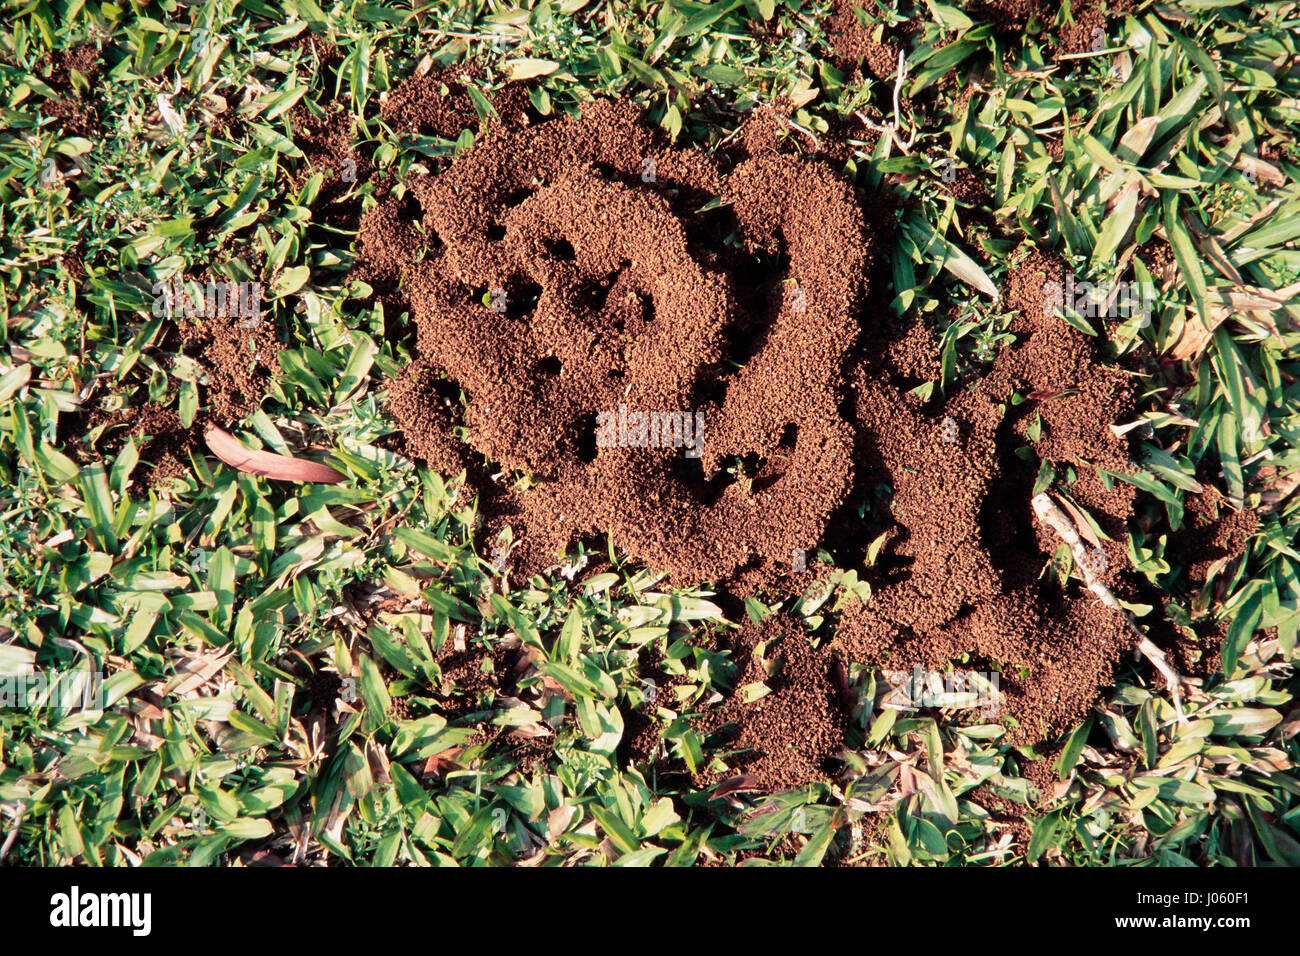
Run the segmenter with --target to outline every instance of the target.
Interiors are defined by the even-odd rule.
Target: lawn
[[[612,3],[36,2],[6,1],[0,40],[0,335],[0,864],[16,866],[1300,865],[1300,708],[1296,703],[1300,441],[1300,6],[1294,3],[859,0]]]

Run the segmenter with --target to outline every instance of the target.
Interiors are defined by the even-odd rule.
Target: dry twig
[[[1040,493],[1030,501],[1036,517],[1055,531],[1069,547],[1088,588],[1103,604],[1119,613],[1127,627],[1138,639],[1137,650],[1151,662],[1164,678],[1170,692],[1179,722],[1187,721],[1181,703],[1182,679],[1168,662],[1164,651],[1154,644],[1138,626],[1113,593],[1095,573],[1085,545],[1073,521],[1046,493]]]
[[[899,115],[901,91],[908,74],[905,54],[900,49],[898,69],[893,94],[893,120],[887,125],[877,124],[871,120],[860,110],[855,110],[855,114],[866,127],[882,134],[888,134],[896,145],[904,155],[911,155],[911,148],[915,141],[915,132],[905,141],[900,138],[900,122]]]
[[[26,806],[19,805],[14,816],[13,826],[0,847],[0,863],[1,865],[8,854],[16,841],[22,823],[26,813]]]

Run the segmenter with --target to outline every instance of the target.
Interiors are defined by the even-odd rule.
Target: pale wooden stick
[[[1030,501],[1037,518],[1055,531],[1069,547],[1088,588],[1106,606],[1119,612],[1126,626],[1138,638],[1137,650],[1146,657],[1163,677],[1171,694],[1179,722],[1187,722],[1181,703],[1182,679],[1168,662],[1164,651],[1154,644],[1138,626],[1113,593],[1092,569],[1092,563],[1088,558],[1088,551],[1073,522],[1048,494],[1040,493]]]
[[[10,851],[16,840],[26,812],[26,807],[20,804],[16,809],[13,823],[13,827],[7,835],[0,848],[0,863],[1,865]]]
[[[910,149],[916,138],[915,130],[905,141],[900,138],[900,130],[899,107],[901,91],[908,75],[907,63],[905,53],[900,49],[898,68],[893,93],[893,121],[887,125],[876,124],[864,115],[861,110],[855,110],[855,114],[865,126],[879,133],[890,135],[894,143],[904,155],[911,155]]]

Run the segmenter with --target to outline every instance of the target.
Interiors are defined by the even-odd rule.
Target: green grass
[[[347,3],[7,3],[0,47],[0,274],[4,313],[0,392],[0,672],[89,666],[109,674],[103,711],[0,710],[0,831],[8,864],[224,863],[264,849],[284,859],[337,864],[648,864],[845,859],[867,863],[1300,864],[1300,776],[1296,769],[1297,498],[1267,510],[1243,557],[1197,593],[1170,575],[1162,538],[1133,529],[1129,558],[1179,626],[1211,615],[1228,622],[1223,671],[1190,698],[1182,725],[1156,676],[1136,664],[1058,755],[1059,792],[1031,810],[1032,836],[1010,845],[968,794],[975,786],[1026,803],[1025,750],[1005,744],[1003,726],[971,724],[952,714],[862,713],[846,780],[751,801],[619,768],[620,703],[644,703],[636,653],[653,646],[684,683],[663,743],[678,765],[701,770],[717,759],[689,718],[727,681],[726,663],[702,636],[725,622],[707,589],[661,591],[655,573],[621,565],[578,588],[557,572],[510,591],[471,543],[479,516],[457,477],[432,475],[384,449],[383,382],[410,359],[362,288],[346,284],[352,237],[312,226],[315,180],[294,188],[303,163],[286,118],[293,105],[343,102],[382,166],[401,180],[416,162],[435,169],[472,141],[398,136],[378,118],[378,101],[427,55],[438,64],[480,59],[485,94],[517,75],[538,73],[534,105],[561,112],[601,92],[636,98],[679,141],[717,144],[749,106],[791,97],[793,124],[818,136],[857,110],[897,123],[912,155],[901,155],[887,135],[845,167],[858,184],[908,200],[892,231],[893,306],[937,324],[947,347],[940,389],[1008,342],[1008,315],[978,287],[1002,282],[1022,241],[1063,255],[1082,279],[1128,280],[1150,268],[1131,247],[1163,234],[1179,270],[1147,329],[1134,322],[1121,350],[1162,355],[1187,344],[1195,315],[1222,321],[1199,349],[1161,365],[1142,396],[1150,453],[1136,479],[1157,518],[1178,516],[1200,465],[1240,507],[1255,508],[1297,467],[1297,300],[1227,317],[1232,297],[1286,288],[1300,278],[1300,163],[1295,151],[1300,14],[1292,3],[1150,5],[1109,24],[1106,53],[1051,63],[1044,28],[1003,38],[949,6],[897,0],[870,22],[921,22],[896,118],[892,80],[853,84],[830,64],[824,2],[433,4],[415,10]],[[146,491],[134,444],[103,465],[77,466],[57,430],[87,387],[176,408],[187,424],[197,412],[196,366],[162,351],[166,320],[150,315],[148,288],[181,267],[266,283],[286,351],[260,410],[238,425],[243,441],[283,452],[323,443],[348,482],[298,487],[239,473],[198,455],[168,494]],[[538,663],[514,700],[482,694],[474,703],[486,729],[555,727],[544,762],[522,769],[513,750],[431,713],[427,695],[442,682],[434,651],[464,626],[467,640],[516,635]],[[43,57],[87,42],[105,52],[94,135],[67,135],[49,110],[57,94],[39,79]],[[1017,237],[995,237],[940,188],[943,159],[976,174]],[[780,605],[827,632],[841,602],[865,596],[854,575],[835,574],[821,590]],[[310,51],[274,46],[308,32],[330,38],[343,60],[336,77],[315,70]],[[233,140],[203,122],[195,90],[224,99],[245,120]],[[336,703],[313,698],[307,671],[348,676]],[[262,272],[229,251],[232,239],[266,253]],[[871,674],[853,672],[869,702],[889,692]],[[420,776],[429,758],[462,748],[440,775]],[[368,625],[357,606],[393,597],[392,607]],[[1268,151],[1281,182],[1241,160]],[[87,273],[79,280],[63,258],[75,250]],[[900,793],[901,767],[923,783]],[[751,617],[775,610],[751,599]]]

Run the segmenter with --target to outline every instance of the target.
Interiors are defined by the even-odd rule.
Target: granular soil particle
[[[87,405],[82,411],[61,418],[60,435],[73,442],[73,453],[83,462],[113,459],[129,437],[136,440],[141,462],[150,469],[147,484],[155,487],[162,478],[183,477],[189,470],[189,452],[202,448],[202,433],[209,422],[225,428],[252,413],[259,405],[277,368],[281,341],[263,303],[264,314],[255,326],[231,304],[225,315],[176,314],[168,320],[155,352],[165,367],[172,368],[175,354],[185,354],[198,368],[199,409],[191,426],[182,426],[177,410],[147,404],[142,408],[105,406],[105,400]],[[193,283],[205,289],[208,277],[186,275],[186,293],[194,295]]]
[[[437,69],[410,77],[390,93],[381,105],[381,117],[397,133],[440,137],[449,140],[456,140],[466,127],[466,118],[475,116],[474,104],[469,92],[470,85],[485,75],[482,64],[470,63],[461,66]],[[526,125],[538,117],[528,98],[528,87],[524,84],[511,84],[493,95],[490,100],[500,122],[510,125]]]
[[[624,732],[619,747],[619,756],[624,765],[653,763],[658,759],[666,723],[658,714],[659,706],[675,712],[680,707],[674,690],[686,682],[684,675],[670,673],[656,649],[651,644],[640,651],[638,657],[638,675],[644,689],[653,688],[653,694],[638,707],[626,706],[621,708],[624,724]]]
[[[975,21],[992,23],[996,35],[1007,37],[1023,34],[1027,30],[1041,33],[1049,50],[1055,54],[1073,54],[1090,50],[1099,41],[1105,46],[1112,45],[1104,36],[1108,20],[1129,12],[1134,6],[1133,0],[1075,0],[1067,4],[1058,0],[974,0],[966,11]],[[1068,7],[1069,17],[1058,24],[1058,17]]]
[[[509,694],[513,692],[521,667],[526,663],[517,642],[468,639],[461,648],[450,636],[434,655],[441,674],[441,685],[434,690],[439,702],[439,711],[450,721],[460,720],[482,709],[481,700],[484,695]]]
[[[1175,255],[1171,245],[1163,239],[1153,236],[1148,241],[1138,248],[1138,255],[1147,266],[1154,280],[1161,285],[1168,279],[1173,277],[1177,268]]]
[[[941,176],[941,188],[961,204],[972,207],[978,207],[991,204],[991,197],[984,183],[975,172],[966,166],[960,166],[953,164],[950,177],[945,178]]]
[[[899,52],[909,50],[912,39],[922,29],[918,21],[910,21],[887,28],[863,26],[858,10],[862,10],[874,17],[883,12],[876,0],[837,0],[825,27],[833,48],[833,61],[838,68],[852,75],[862,66],[877,80],[891,79],[897,71]]]
[[[222,316],[180,316],[176,318],[181,352],[198,360],[206,375],[203,392],[204,408],[196,422],[196,432],[201,434],[201,428],[209,418],[222,426],[238,421],[255,410],[265,393],[266,387],[278,366],[278,356],[282,345],[278,339],[275,324],[264,317],[257,325],[250,327],[244,323],[250,322],[237,314]]]
[[[500,689],[518,654],[517,649],[510,649],[503,646],[493,646],[477,641],[468,643],[465,649],[456,649],[451,640],[445,642],[435,657],[442,675],[444,691],[470,694]]]
[[[133,477],[147,487],[158,487],[167,479],[184,477],[189,467],[188,451],[191,445],[191,432],[183,426],[175,409],[150,403],[141,408],[125,407],[109,411],[101,406],[60,418],[60,434],[67,442],[66,447],[79,464],[115,460],[130,438],[135,441],[142,466]]]
[[[44,55],[48,70],[44,72],[45,83],[58,90],[66,90],[72,85],[72,72],[78,72],[88,83],[93,85],[103,72],[102,55],[93,43],[83,43],[64,51]]]
[[[344,198],[354,185],[367,182],[375,174],[369,158],[356,147],[353,134],[354,117],[337,101],[319,113],[301,102],[288,113],[295,144],[304,154],[304,161],[291,179],[290,192],[299,191],[312,175],[321,174],[322,180],[313,209],[312,222],[337,229],[355,230],[361,218],[360,200],[353,198]]]
[[[1070,16],[1058,24],[1058,17],[1066,5],[1058,0],[974,0],[964,10],[976,22],[991,24],[1000,37],[1020,36],[1028,29],[1040,34],[1050,55],[1075,54],[1091,50],[1100,37],[1106,45],[1105,32],[1109,21],[1132,10],[1133,0],[1074,0],[1069,6]],[[910,48],[910,38],[920,31],[920,22],[914,21],[885,28],[862,25],[856,10],[866,11],[869,21],[879,19],[882,11],[876,0],[838,0],[826,26],[833,45],[836,67],[851,73],[861,66],[877,79],[889,79],[897,69],[898,51]]]
[[[402,207],[377,205],[362,224],[358,260],[406,289],[416,330],[416,360],[390,390],[390,407],[412,451],[447,471],[465,467],[482,485],[489,537],[509,525],[518,544],[510,559],[519,579],[550,564],[575,541],[605,533],[632,558],[668,572],[673,583],[716,582],[744,592],[792,586],[791,554],[856,537],[838,556],[871,583],[873,598],[842,613],[834,646],[846,658],[891,668],[940,667],[967,655],[998,671],[1012,740],[1029,743],[1063,732],[1084,716],[1132,644],[1119,617],[1074,583],[1063,589],[1045,569],[1062,542],[1033,518],[1029,505],[1040,459],[1057,468],[1056,490],[1094,519],[1104,535],[1096,558],[1100,578],[1122,597],[1133,598],[1124,543],[1135,495],[1131,485],[1099,475],[1132,471],[1127,442],[1109,427],[1132,417],[1135,399],[1126,373],[1099,365],[1094,341],[1045,310],[1047,282],[1064,280],[1064,263],[1034,251],[1008,274],[1004,294],[1016,339],[981,378],[926,403],[906,391],[935,377],[939,343],[921,322],[873,308],[866,280],[876,259],[876,241],[855,191],[820,159],[803,156],[772,111],[759,111],[723,157],[670,147],[633,104],[597,99],[575,117],[493,123],[444,172],[408,181]],[[702,454],[693,460],[680,449],[602,443],[599,413],[620,411],[700,411],[705,424]],[[443,122],[407,90],[391,98],[405,112]],[[483,477],[523,472],[533,477],[526,492]],[[865,545],[886,534],[876,565],[865,567]],[[864,501],[874,504],[855,528],[844,516]],[[649,736],[638,734],[634,758],[647,754]],[[774,771],[768,782],[789,783],[793,775]]]
[[[886,516],[866,534],[890,533],[876,567],[866,576],[876,590],[870,602],[849,608],[841,619],[839,642],[854,659],[906,672],[917,666],[939,669],[966,653],[1000,673],[1001,717],[1010,718],[1012,741],[1034,742],[1064,731],[1084,716],[1131,643],[1120,618],[1089,595],[1069,595],[1039,575],[1062,541],[1031,518],[1028,506],[1038,468],[1013,453],[1018,444],[1078,476],[1063,487],[1111,539],[1102,541],[1099,578],[1123,597],[1128,586],[1119,569],[1126,567],[1125,526],[1133,507],[1134,489],[1119,481],[1106,488],[1096,470],[1131,471],[1126,442],[1108,427],[1131,412],[1132,396],[1123,374],[1093,364],[1089,338],[1043,312],[1045,283],[1062,280],[1060,264],[1035,252],[1011,272],[1006,289],[1007,305],[1018,312],[1012,326],[1018,341],[1001,352],[989,373],[933,411],[900,402],[863,369],[857,383],[860,455],[872,480],[891,490]],[[943,432],[941,417],[957,425]],[[1013,406],[1013,393],[1029,399]],[[1030,441],[1031,424],[1039,437]]]
[[[336,44],[331,40],[315,33],[307,28],[295,35],[271,46],[278,50],[280,56],[285,58],[294,51],[299,51],[303,54],[301,62],[310,58],[313,65],[319,68],[335,68],[342,60]]]
[[[238,137],[246,125],[244,118],[239,115],[236,107],[227,103],[219,109],[207,110],[204,115],[205,124],[216,138],[232,139]]]
[[[753,776],[761,788],[772,791],[795,788],[809,781],[831,777],[835,759],[843,749],[850,716],[836,673],[838,661],[830,650],[814,648],[800,623],[785,616],[772,616],[760,624],[748,623],[725,639],[737,672],[731,697],[702,718],[702,729],[726,742],[728,771],[723,773],[700,773],[698,782],[705,786],[737,773]],[[771,691],[747,702],[747,697],[766,686]]]
[[[499,734],[494,738],[490,752],[491,759],[499,759],[512,768],[513,772],[523,777],[528,777],[538,770],[545,772],[554,759],[555,753],[551,738],[535,739],[524,739],[507,731]]]
[[[308,710],[319,710],[328,714],[343,692],[343,680],[337,672],[313,669],[307,671],[303,678],[307,697],[310,702]]]
[[[396,317],[411,310],[411,302],[403,281],[403,268],[426,249],[436,250],[442,243],[427,221],[417,196],[403,184],[395,183],[390,175],[377,172],[353,150],[359,182],[368,177],[374,204],[360,221],[356,257],[350,278],[368,283],[387,314]],[[435,69],[410,77],[383,98],[379,116],[400,136],[434,136],[454,141],[476,115],[468,86],[483,73],[482,65],[473,63],[454,68]],[[536,116],[522,84],[512,84],[489,98],[499,117],[493,121],[527,125]],[[329,158],[348,145],[335,133],[327,150],[316,151],[321,158]],[[425,447],[431,464],[445,460],[416,438],[409,448]],[[309,141],[317,134],[308,121],[295,136]],[[358,227],[351,214],[360,212],[356,203],[347,203],[350,228]]]
[[[484,715],[492,706],[485,698],[516,694],[519,680],[526,676],[530,661],[529,656],[516,639],[467,639],[463,647],[450,635],[434,655],[442,677],[440,685],[434,689],[433,696],[437,699],[436,710],[453,724],[478,726],[464,747],[487,745],[486,758],[493,760],[503,759],[517,772],[526,775],[545,763],[553,754],[553,736],[533,736],[524,728],[502,728],[478,727]]]
[[[74,86],[72,76],[74,71],[85,79],[92,91],[103,70],[101,54],[93,44],[86,43],[47,56],[43,77],[46,84],[59,93],[58,97],[46,101],[42,108],[47,115],[54,117],[67,134],[84,137],[93,137],[99,125],[99,110]]]
[[[1195,589],[1203,588],[1211,572],[1220,568],[1231,558],[1241,553],[1248,539],[1258,527],[1259,518],[1254,512],[1234,509],[1225,495],[1207,484],[1201,494],[1186,495],[1183,528],[1171,534],[1165,551],[1170,560],[1184,565],[1188,584]]]
[[[1009,832],[1012,838],[1009,850],[1013,853],[1025,854],[1032,834],[1032,824],[1026,817],[1034,811],[1030,805],[1005,798],[995,794],[988,785],[981,785],[964,796],[988,812],[988,817],[995,829],[995,838],[1004,832]]]

